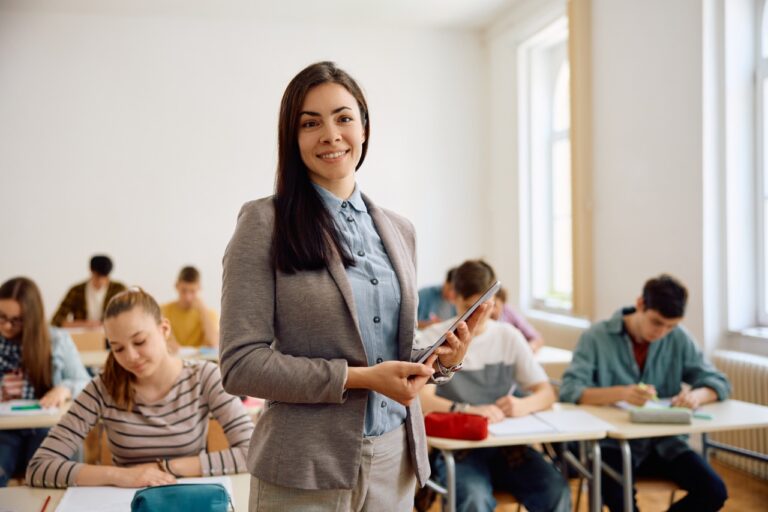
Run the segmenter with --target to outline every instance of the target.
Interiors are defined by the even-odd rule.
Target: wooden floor
[[[755,512],[768,510],[768,481],[760,479],[713,460],[711,464],[724,480],[728,489],[729,498],[722,510],[726,512]],[[662,512],[667,510],[670,497],[669,493],[661,493],[652,492],[638,494],[638,505],[641,512]],[[496,512],[517,512],[517,505],[508,504],[497,507]],[[588,512],[587,500],[585,495],[577,512]],[[437,502],[431,507],[429,512],[440,512],[440,507]],[[575,501],[576,492],[575,481],[572,485],[572,495]],[[683,495],[678,491],[675,498],[680,499]]]

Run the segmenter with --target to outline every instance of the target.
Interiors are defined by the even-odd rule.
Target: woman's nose
[[[330,143],[338,141],[341,139],[341,134],[337,127],[332,124],[327,124],[325,129],[323,133],[322,142],[326,143]]]

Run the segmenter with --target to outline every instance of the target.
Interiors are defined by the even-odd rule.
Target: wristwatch
[[[451,412],[466,412],[470,406],[470,404],[469,403],[459,402],[452,402],[452,403],[449,410]]]
[[[463,366],[463,361],[455,365],[449,367],[445,367],[438,358],[437,363],[438,373],[444,376],[447,376],[461,370]]]

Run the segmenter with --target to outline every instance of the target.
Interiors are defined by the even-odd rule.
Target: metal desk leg
[[[591,512],[601,512],[602,508],[601,485],[601,450],[599,441],[592,441],[592,478],[590,488],[590,496]]]
[[[446,484],[447,494],[446,498],[447,504],[446,510],[449,512],[455,512],[456,508],[456,484],[455,463],[452,451],[448,450],[441,450],[444,459],[446,470]]]
[[[632,461],[630,445],[627,440],[620,440],[620,445],[622,456],[622,464],[623,468],[622,475],[622,482],[624,498],[624,512],[633,512],[633,491],[632,468]]]

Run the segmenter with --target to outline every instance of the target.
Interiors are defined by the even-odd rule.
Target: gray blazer
[[[349,489],[355,485],[360,467],[367,389],[344,390],[348,366],[368,366],[359,328],[353,293],[339,256],[327,269],[286,274],[274,270],[270,256],[275,213],[272,196],[244,204],[239,215],[236,229],[224,255],[221,319],[220,356],[224,388],[230,394],[255,396],[267,399],[266,408],[252,436],[248,458],[248,470],[257,478],[282,486],[305,489]],[[369,198],[362,195],[398,278],[401,294],[398,339],[400,360],[409,361],[415,332],[417,300],[415,265],[415,233],[411,223],[395,213],[376,207]],[[410,455],[420,485],[424,485],[430,473],[423,420],[420,405],[417,399],[407,410],[406,426]]]

